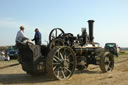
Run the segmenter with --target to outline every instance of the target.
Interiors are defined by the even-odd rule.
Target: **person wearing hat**
[[[16,40],[16,44],[20,43],[29,38],[25,37],[24,32],[24,26],[20,26],[20,30],[17,32],[16,38],[15,42]]]
[[[34,40],[36,45],[41,45],[41,33],[40,33],[38,28],[36,28],[35,31],[35,35],[33,39],[32,40],[33,42]]]
[[[83,38],[83,44],[82,45],[86,44],[89,40],[89,37],[86,31],[86,28],[82,28],[82,33],[81,37]]]

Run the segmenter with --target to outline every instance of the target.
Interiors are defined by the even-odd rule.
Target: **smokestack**
[[[88,27],[89,25],[89,34],[90,42],[93,42],[94,39],[93,34],[93,23],[96,21],[92,20],[88,20],[88,25],[89,23]]]

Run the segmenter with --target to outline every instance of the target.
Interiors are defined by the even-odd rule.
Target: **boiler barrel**
[[[84,56],[89,54],[88,53],[96,51],[95,50],[95,48],[75,48],[76,55],[80,56]]]

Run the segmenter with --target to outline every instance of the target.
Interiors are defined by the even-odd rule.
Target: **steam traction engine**
[[[94,21],[92,20],[90,20],[88,21],[89,25],[89,36],[86,32],[86,29],[82,29],[82,34],[80,35],[75,36],[71,33],[65,33],[62,29],[58,28],[55,28],[50,32],[49,37],[49,42],[47,46],[43,45],[42,46],[34,45],[28,42],[23,44],[21,44],[18,46],[20,55],[21,55],[20,62],[22,66],[22,69],[28,73],[26,74],[35,75],[43,75],[44,72],[48,72],[49,75],[54,78],[60,80],[64,80],[70,78],[76,69],[81,70],[83,70],[88,67],[89,64],[99,65],[103,73],[104,72],[112,71],[114,66],[114,61],[113,54],[109,52],[107,52],[102,48],[99,45],[99,43],[94,42],[93,31],[93,25]]]

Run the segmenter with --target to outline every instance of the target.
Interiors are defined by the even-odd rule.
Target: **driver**
[[[24,34],[24,26],[20,26],[20,29],[17,33],[16,38],[15,42],[16,40],[16,45],[19,43],[23,42],[23,41],[28,39]]]

